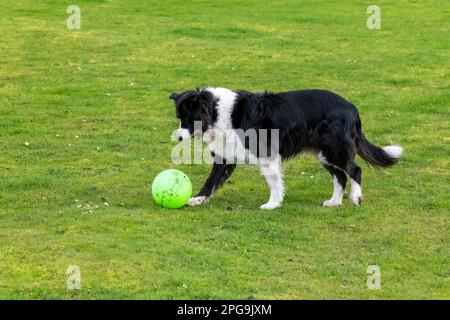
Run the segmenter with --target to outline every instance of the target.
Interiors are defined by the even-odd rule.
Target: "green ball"
[[[184,206],[192,195],[192,185],[188,176],[181,171],[176,169],[169,169],[158,174],[154,180],[152,186],[152,194],[156,203],[166,208],[180,208]]]

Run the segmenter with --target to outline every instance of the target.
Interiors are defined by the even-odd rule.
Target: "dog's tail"
[[[367,140],[362,132],[360,132],[356,140],[356,145],[358,153],[363,159],[371,165],[379,168],[384,167],[392,166],[398,162],[403,152],[403,148],[399,146],[393,145],[394,146],[379,147],[371,143]]]

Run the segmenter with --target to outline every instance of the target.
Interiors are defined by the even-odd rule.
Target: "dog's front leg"
[[[268,202],[260,206],[260,209],[271,210],[280,207],[282,203],[284,195],[284,189],[280,158],[279,156],[274,159],[262,161],[260,163],[260,167],[262,175],[264,176],[270,189],[270,198]]]
[[[211,173],[200,191],[197,195],[189,200],[187,204],[190,206],[194,206],[202,204],[208,201],[212,194],[230,177],[234,170],[237,164],[228,164],[224,163],[222,164],[214,162]]]

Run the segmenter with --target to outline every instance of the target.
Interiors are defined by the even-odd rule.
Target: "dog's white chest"
[[[244,146],[242,140],[236,131],[231,129],[227,130],[215,129],[210,129],[204,136],[204,140],[207,144],[209,150],[219,157],[225,160],[229,163],[249,163],[249,157],[252,157],[249,152]]]

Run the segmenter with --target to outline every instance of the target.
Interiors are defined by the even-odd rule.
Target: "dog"
[[[403,148],[396,145],[379,147],[369,142],[363,134],[358,110],[353,104],[333,92],[322,90],[300,90],[277,93],[265,92],[257,94],[242,90],[236,91],[223,88],[202,88],[169,95],[175,104],[177,117],[180,121],[180,127],[175,133],[178,140],[189,139],[195,135],[195,121],[201,121],[201,131],[214,130],[227,130],[233,132],[237,130],[265,130],[278,132],[278,149],[262,156],[257,150],[251,153],[266,180],[270,190],[270,197],[267,203],[260,206],[261,209],[271,210],[281,206],[284,195],[284,188],[282,170],[282,162],[306,151],[315,153],[322,166],[332,175],[334,189],[331,198],[323,202],[324,207],[341,206],[348,177],[349,175],[351,187],[349,197],[353,204],[360,205],[362,199],[361,178],[362,170],[354,161],[357,154],[374,167],[388,167],[398,162],[403,152]],[[227,156],[212,147],[210,152],[214,157],[212,171],[198,194],[188,200],[187,205],[194,206],[206,203],[217,189],[231,176],[236,167],[234,156]],[[250,146],[241,139],[241,143],[249,154]]]

